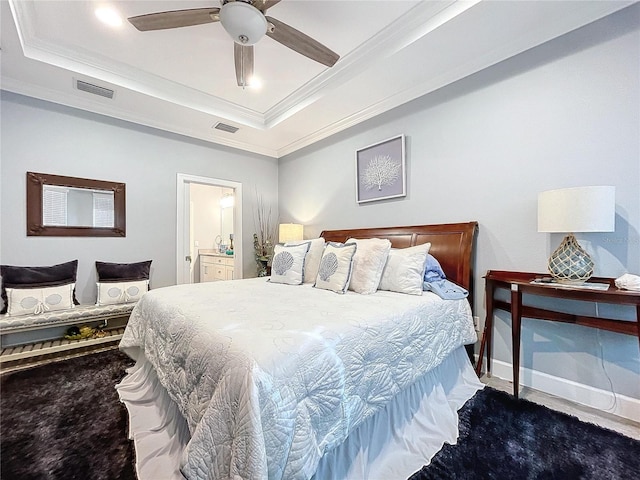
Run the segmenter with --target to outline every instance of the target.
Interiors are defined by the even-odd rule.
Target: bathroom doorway
[[[199,282],[201,278],[199,255],[211,254],[225,248],[225,253],[230,250],[233,242],[233,278],[242,278],[242,187],[240,183],[221,179],[178,174],[177,183],[177,227],[176,284]]]

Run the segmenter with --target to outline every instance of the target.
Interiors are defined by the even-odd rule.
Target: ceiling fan
[[[281,1],[279,0],[221,0],[222,7],[201,8],[153,13],[128,18],[129,22],[140,31],[146,31],[176,28],[211,23],[219,21],[234,41],[234,53],[236,76],[238,86],[247,86],[253,74],[254,64],[253,45],[259,41],[265,34],[285,46],[313,60],[330,67],[339,59],[339,55],[305,34],[278,20],[266,15],[266,10]]]

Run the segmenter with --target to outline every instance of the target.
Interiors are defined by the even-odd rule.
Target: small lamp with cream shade
[[[279,242],[283,244],[289,242],[303,240],[303,225],[299,224],[289,223],[279,224]]]
[[[573,233],[580,232],[613,232],[615,228],[615,186],[588,186],[545,191],[538,195],[538,232],[568,233],[561,244],[553,253],[549,259],[548,268],[551,275],[557,282],[572,284],[582,284],[593,275],[594,263],[587,252],[579,244]]]

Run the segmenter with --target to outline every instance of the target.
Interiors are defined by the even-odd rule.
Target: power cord
[[[604,349],[601,337],[600,329],[596,329],[596,338],[599,346],[600,352],[600,361],[602,370],[606,377],[609,383],[611,392],[613,397],[613,401],[612,405],[604,409],[608,411],[614,411],[617,406],[617,396],[614,389],[613,383],[606,369],[604,359]],[[598,307],[598,303],[596,301],[595,305],[595,309],[596,317],[600,318],[599,317]]]

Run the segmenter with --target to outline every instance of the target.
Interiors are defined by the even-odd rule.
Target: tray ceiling
[[[232,40],[219,23],[140,33],[125,18],[160,11],[220,6],[219,1],[90,1],[2,0],[1,85],[3,89],[241,149],[278,158],[588,23],[635,3],[630,1],[429,1],[407,0],[283,0],[267,10],[267,14],[307,34],[340,55],[338,62],[330,68],[299,54],[266,36],[254,46],[255,69],[261,88],[236,86]],[[114,9],[124,21],[119,27],[110,27],[97,20],[95,9],[106,6]],[[112,98],[76,88],[78,81],[113,91]],[[220,122],[239,129],[233,133],[212,128]]]

